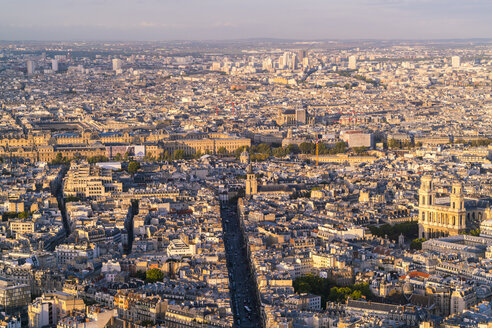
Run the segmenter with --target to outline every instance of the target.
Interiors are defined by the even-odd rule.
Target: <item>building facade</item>
[[[428,176],[424,176],[421,180],[421,185],[419,191],[419,237],[428,239],[448,236],[452,236],[464,233],[467,229],[476,228],[485,217],[488,210],[487,206],[481,205],[474,201],[465,201],[463,190],[463,185],[459,182],[452,183],[450,197],[441,197],[437,198],[437,194],[435,190],[432,177]]]

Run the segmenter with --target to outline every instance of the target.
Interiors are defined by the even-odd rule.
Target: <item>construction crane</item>
[[[224,103],[226,104],[232,104],[232,114],[235,114],[235,102],[231,101],[229,101],[229,100]]]
[[[236,110],[236,106],[239,106],[245,104],[246,102],[242,100],[232,100],[228,99],[223,102],[226,104],[231,104],[232,106],[232,114],[234,115]]]

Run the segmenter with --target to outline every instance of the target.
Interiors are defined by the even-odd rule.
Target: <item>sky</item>
[[[0,0],[0,40],[97,40],[138,41],[161,40],[217,40],[259,38],[301,39],[306,40],[333,39],[433,39],[492,38],[492,0],[275,0]]]

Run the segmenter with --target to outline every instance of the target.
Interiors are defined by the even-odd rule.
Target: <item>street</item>
[[[231,307],[234,314],[236,327],[248,327],[262,328],[261,311],[261,307],[257,300],[257,288],[255,280],[252,274],[247,256],[246,247],[240,228],[239,219],[237,213],[237,205],[224,202],[221,206],[221,214],[228,269],[231,295]]]

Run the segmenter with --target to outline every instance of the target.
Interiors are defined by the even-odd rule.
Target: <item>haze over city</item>
[[[490,20],[492,12],[492,3],[487,0],[352,0],[342,1],[324,0],[288,1],[272,0],[267,1],[253,0],[248,1],[226,0],[162,0],[106,0],[102,1],[86,0],[24,0],[20,1],[0,0],[0,40],[131,40],[135,41],[152,40],[201,40],[263,38],[302,39],[424,39],[486,38],[492,35]]]

